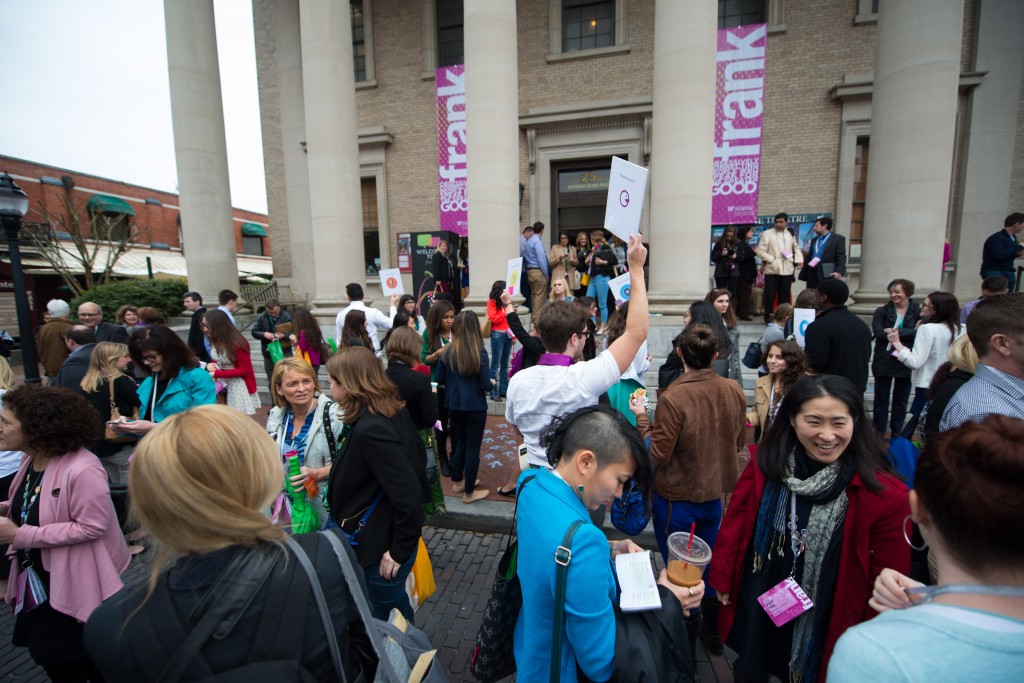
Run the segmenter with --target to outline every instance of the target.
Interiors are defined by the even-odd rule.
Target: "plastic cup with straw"
[[[710,546],[702,539],[695,535],[696,522],[691,524],[690,532],[674,532],[667,539],[669,558],[667,569],[667,574],[670,581],[677,585],[690,588],[697,586],[701,581],[704,570],[711,560],[712,554]]]

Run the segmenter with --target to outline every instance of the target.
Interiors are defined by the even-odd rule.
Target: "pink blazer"
[[[85,622],[94,609],[124,586],[119,575],[128,567],[131,557],[119,526],[110,496],[107,475],[96,456],[85,448],[52,459],[43,474],[39,505],[40,526],[23,525],[19,528],[7,554],[13,561],[5,599],[11,605],[15,603],[17,580],[20,568],[14,558],[16,549],[40,548],[44,568],[51,574],[49,602],[55,610]],[[30,457],[24,456],[8,493],[8,499],[17,491],[30,465]]]

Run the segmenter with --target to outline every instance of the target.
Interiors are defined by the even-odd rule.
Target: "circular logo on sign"
[[[396,278],[392,277],[388,277],[386,281],[387,286],[392,289],[397,287],[398,283]]]
[[[800,324],[800,333],[805,336],[806,329],[809,325],[809,321],[805,320],[803,320]]]
[[[620,193],[620,197],[619,199],[621,207],[627,207],[629,203],[630,199],[629,194],[627,190],[623,189]]]
[[[627,285],[621,289],[621,293],[624,300],[629,300],[630,296],[630,287],[631,286]]]

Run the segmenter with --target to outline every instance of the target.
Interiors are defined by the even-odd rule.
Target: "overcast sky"
[[[0,31],[5,65],[0,72],[0,87],[3,103],[0,113],[0,154],[177,193],[162,0],[0,0],[3,25]],[[214,0],[232,201],[233,207],[266,213],[266,207],[251,8],[249,0]]]

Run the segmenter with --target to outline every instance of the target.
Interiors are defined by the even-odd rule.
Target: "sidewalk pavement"
[[[433,564],[437,592],[417,611],[415,623],[427,633],[433,645],[438,648],[440,661],[451,683],[475,681],[468,671],[468,661],[488,598],[497,562],[505,546],[506,535],[470,532],[427,526],[422,534]],[[10,640],[15,619],[8,609],[0,609],[0,682],[34,683],[48,681],[44,673],[31,659],[26,649],[13,647]],[[723,657],[709,657],[702,645],[698,645],[697,660],[699,680],[703,683],[730,683],[733,679],[729,665]],[[154,554],[152,550],[137,557],[122,577],[128,586],[146,582]]]

